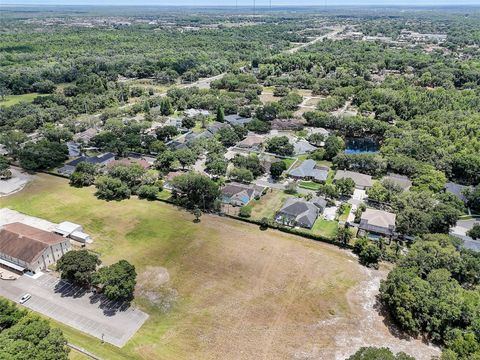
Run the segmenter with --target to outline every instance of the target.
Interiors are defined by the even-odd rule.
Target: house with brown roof
[[[246,138],[241,141],[237,144],[237,147],[242,148],[244,148],[256,150],[260,150],[264,141],[264,137],[254,134],[248,134]]]
[[[67,252],[71,250],[70,240],[52,232],[39,229],[19,222],[3,225],[0,229],[0,264],[14,270],[21,272],[27,271],[36,272],[46,269],[49,266],[54,264]]]
[[[378,234],[390,237],[394,234],[396,223],[396,215],[392,213],[380,210],[372,209],[367,208],[362,214],[360,220],[359,229],[371,233]]]
[[[95,136],[97,135],[98,131],[97,129],[93,128],[89,128],[84,131],[76,134],[73,136],[74,141],[78,141],[82,142],[87,143]]]
[[[300,119],[274,119],[271,123],[271,130],[291,131],[302,130],[304,126],[304,120]]]

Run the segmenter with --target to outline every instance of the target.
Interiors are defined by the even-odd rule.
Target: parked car
[[[27,293],[28,294],[23,295],[19,302],[20,304],[24,304],[26,302],[32,297],[31,295]]]

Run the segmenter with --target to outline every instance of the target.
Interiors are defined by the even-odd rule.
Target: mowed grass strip
[[[10,95],[6,96],[4,100],[0,100],[0,107],[5,106],[5,107],[9,107],[17,104],[21,102],[25,102],[29,103],[33,102],[34,99],[39,96],[45,96],[38,93],[28,93],[30,94],[14,95]]]
[[[148,313],[150,318],[124,348],[118,349],[57,322],[69,341],[105,359],[249,359],[261,357],[267,358],[288,359],[313,341],[327,345],[333,340],[329,334],[336,332],[334,328],[326,330],[314,324],[338,315],[347,318],[352,315],[346,293],[364,277],[347,253],[335,247],[271,230],[261,231],[256,226],[216,216],[203,215],[199,224],[193,223],[193,215],[181,209],[159,202],[150,202],[133,198],[122,202],[106,202],[97,200],[93,195],[94,189],[79,189],[70,187],[65,179],[41,174],[20,193],[0,199],[0,207],[6,207],[55,222],[68,220],[82,224],[95,241],[91,248],[99,252],[104,263],[108,264],[124,258],[135,265],[140,278],[147,278],[148,282],[140,284],[135,304]],[[168,270],[169,282],[156,284],[156,276],[146,277],[151,268]],[[174,294],[171,306],[164,307],[165,294]]]

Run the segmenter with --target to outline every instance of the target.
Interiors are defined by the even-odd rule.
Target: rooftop
[[[410,189],[412,185],[412,181],[406,176],[393,173],[391,173],[386,176],[383,179],[391,181],[399,186],[405,191]]]
[[[366,220],[369,225],[385,228],[395,227],[396,221],[396,216],[395,214],[380,210],[372,209],[367,208],[362,214],[361,221]]]
[[[451,193],[455,195],[456,197],[465,202],[468,201],[463,193],[464,191],[470,187],[459,184],[452,182],[450,182],[445,185],[445,190],[447,193]]]
[[[62,236],[17,222],[5,225],[0,230],[0,253],[2,253],[17,259],[30,263],[34,261],[51,245],[52,245],[64,242],[65,240]]]
[[[292,169],[289,173],[290,176],[299,178],[303,178],[310,177],[318,181],[326,181],[328,174],[328,169],[326,168],[318,169],[314,160],[309,159],[304,161],[301,165],[296,168]]]
[[[338,170],[333,180],[337,180],[345,178],[350,178],[354,181],[357,186],[367,187],[371,187],[373,184],[372,177],[369,175],[364,174],[356,172],[354,172],[346,170]]]

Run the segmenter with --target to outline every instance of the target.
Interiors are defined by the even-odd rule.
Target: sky
[[[52,5],[103,5],[107,6],[112,5],[146,5],[169,6],[235,6],[236,2],[241,6],[252,6],[254,0],[0,0],[0,4]],[[460,5],[480,5],[480,0],[272,0],[272,6],[319,6],[366,5],[391,6],[437,6]],[[270,0],[255,0],[258,7],[269,5]]]

